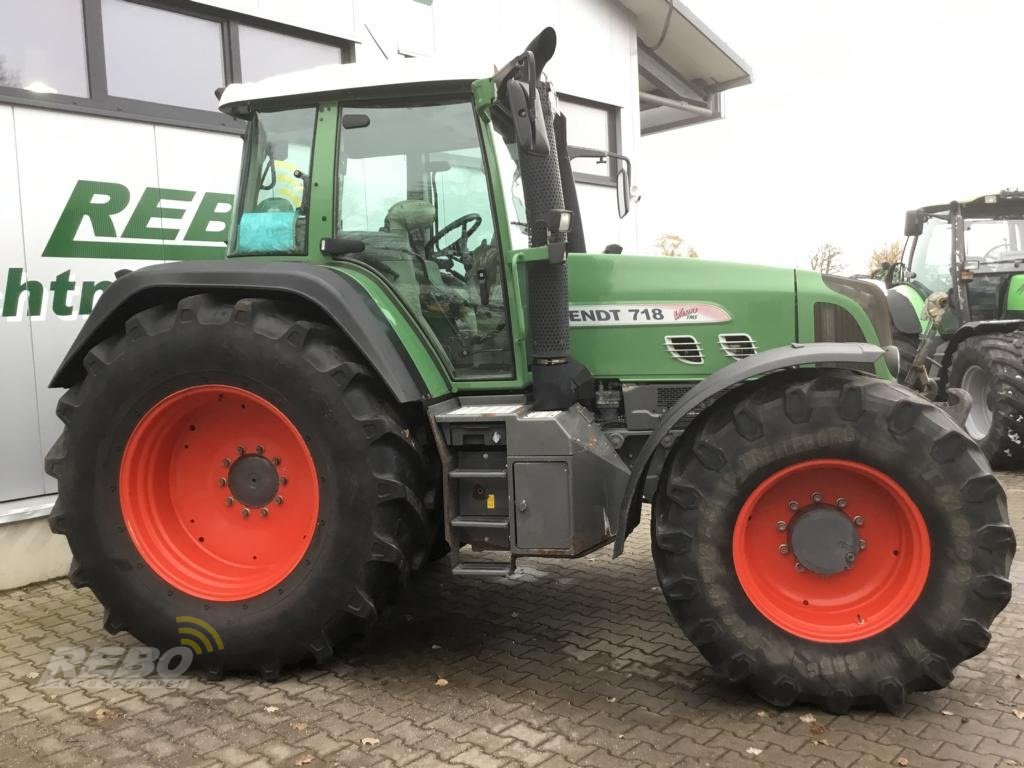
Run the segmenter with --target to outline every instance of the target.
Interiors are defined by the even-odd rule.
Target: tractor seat
[[[409,199],[393,204],[385,217],[384,231],[405,234],[410,248],[418,254],[423,254],[424,250],[423,246],[430,235],[430,229],[434,224],[436,216],[436,209],[434,205],[424,200]]]

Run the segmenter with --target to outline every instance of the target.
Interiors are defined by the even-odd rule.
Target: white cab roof
[[[458,60],[438,58],[404,58],[377,62],[326,65],[275,76],[254,82],[229,84],[222,94],[219,105],[221,110],[231,112],[231,105],[267,100],[292,95],[330,93],[335,91],[414,83],[469,82],[489,76],[480,67],[473,68]]]

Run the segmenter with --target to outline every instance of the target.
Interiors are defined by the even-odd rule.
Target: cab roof
[[[963,218],[990,219],[1015,219],[1024,218],[1024,191],[1007,189],[998,193],[960,201]],[[949,215],[952,203],[945,203],[921,207],[917,209],[926,214],[941,217],[945,217]]]
[[[431,58],[404,58],[382,61],[326,65],[279,75],[253,82],[234,83],[227,86],[220,96],[219,109],[227,114],[238,115],[248,111],[248,105],[294,96],[315,96],[345,91],[377,88],[407,84],[467,84],[486,76],[480,69],[468,66],[466,62],[455,59]]]

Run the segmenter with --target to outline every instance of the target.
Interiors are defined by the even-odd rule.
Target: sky
[[[847,274],[863,270],[873,250],[902,238],[904,212],[909,208],[977,196],[1009,187],[1024,187],[1024,90],[1021,86],[1024,2],[1009,0],[684,0],[685,4],[752,68],[754,83],[723,93],[723,119],[643,138],[635,181],[643,197],[637,207],[641,244],[650,252],[659,233],[678,234],[704,258],[806,267],[818,246],[828,241],[842,249]]]

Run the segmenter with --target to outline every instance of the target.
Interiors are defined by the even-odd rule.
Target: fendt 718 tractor
[[[987,647],[990,623],[1011,597],[1008,571],[1015,546],[1002,490],[981,452],[942,408],[897,385],[886,301],[877,285],[786,269],[587,251],[562,116],[542,70],[555,50],[555,33],[547,28],[518,56],[491,76],[435,69],[424,61],[345,65],[226,87],[220,109],[248,122],[239,197],[226,260],[149,266],[120,276],[104,295],[53,378],[65,430],[47,458],[60,490],[50,521],[73,550],[72,582],[92,589],[105,607],[105,626],[162,649],[179,645],[177,617],[197,617],[216,629],[224,645],[194,657],[211,674],[253,670],[269,678],[308,658],[325,663],[347,638],[366,632],[413,572],[446,552],[453,572],[470,578],[510,574],[521,557],[572,558],[611,544],[617,556],[650,499],[653,561],[668,605],[687,636],[721,674],[781,706],[805,700],[839,712],[853,706],[900,707],[907,692],[945,686],[957,664]],[[620,171],[620,208],[629,212],[626,160],[612,157]]]
[[[949,388],[961,388],[970,396],[964,429],[975,439],[995,466],[1012,469],[1024,467],[1024,192],[1007,192],[916,209],[906,213],[904,258],[883,271],[896,342],[904,362],[901,378],[909,385],[943,401]]]

